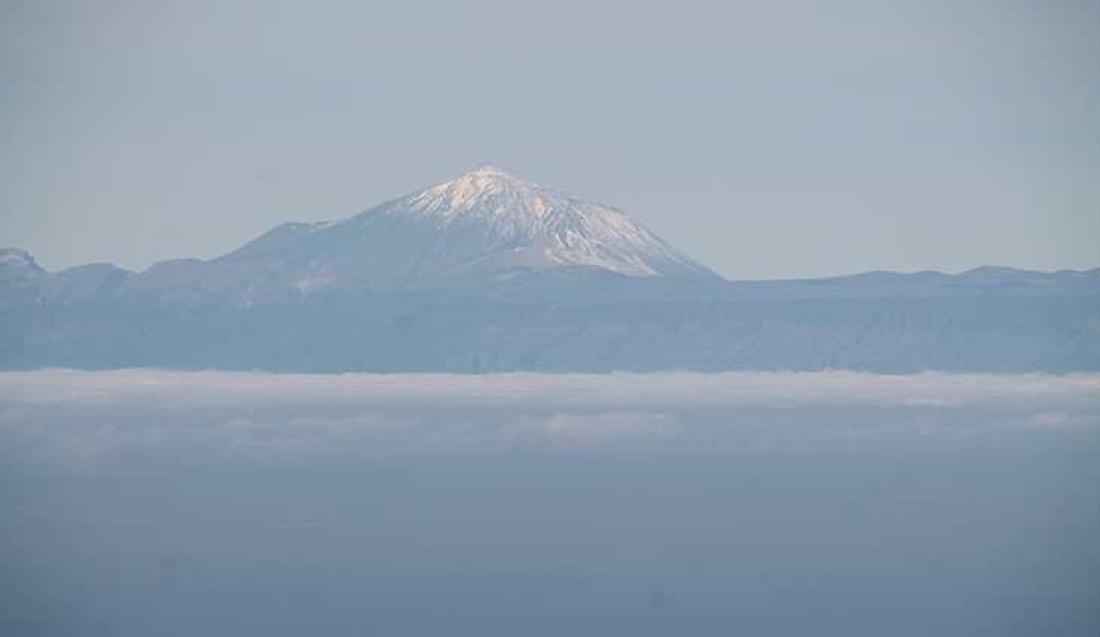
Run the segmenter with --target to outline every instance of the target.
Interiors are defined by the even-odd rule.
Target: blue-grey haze
[[[616,2],[239,2],[13,1],[0,8],[0,244],[25,246],[50,270],[101,260],[138,270],[166,257],[221,255],[282,221],[342,217],[490,161],[525,177],[626,209],[681,249],[730,278],[817,276],[876,269],[956,271],[988,263],[1040,269],[1089,268],[1100,264],[1100,124],[1100,13],[1095,2]]]
[[[100,372],[0,373],[0,634],[19,635],[581,634],[626,635],[1095,635],[1100,627],[1100,509],[1100,379],[1095,375],[950,375],[880,376],[860,374],[449,375],[321,376],[140,371]]]
[[[1100,633],[1100,338],[1100,117],[1100,10],[1095,2],[505,2],[87,2],[8,0],[0,4],[0,242],[0,266],[0,369],[149,367],[388,372],[378,375],[125,370],[0,372],[0,635],[594,634],[665,635],[1095,635]],[[422,273],[423,248],[402,259],[402,247],[443,244],[460,257],[482,245],[454,233],[401,244],[369,214],[344,226],[283,225],[242,251],[229,252],[283,222],[341,218],[487,163],[626,210],[687,255],[731,279],[813,277],[869,270],[961,270],[992,263],[1063,273],[983,268],[951,276],[930,272],[757,283],[721,281],[687,259],[608,262],[666,269],[674,262],[703,277],[636,278],[584,264],[387,287],[387,271]],[[899,373],[753,371],[700,374],[666,370],[822,370],[834,368]],[[517,370],[562,372],[636,370],[651,374],[482,374]]]

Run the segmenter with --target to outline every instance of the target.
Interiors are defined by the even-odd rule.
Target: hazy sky
[[[1100,266],[1100,9],[1095,2],[738,3],[553,1],[373,2],[67,2],[4,0],[0,9],[0,244],[28,247],[49,270],[102,259],[139,269],[165,257],[218,255],[283,221],[338,218],[490,162],[530,180],[624,208],[674,244],[728,276],[738,278],[816,276],[875,269],[956,271],[986,263],[1045,269]]]

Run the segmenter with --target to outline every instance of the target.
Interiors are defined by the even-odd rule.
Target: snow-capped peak
[[[475,175],[506,178],[511,179],[516,179],[514,177],[502,169],[492,164],[482,164],[474,170],[467,174],[466,176]]]
[[[360,216],[366,218],[377,214],[428,220],[442,232],[477,232],[484,242],[465,264],[454,259],[455,268],[484,267],[491,263],[494,268],[516,267],[541,268],[565,265],[592,266],[631,276],[680,275],[714,275],[710,271],[676,250],[620,210],[584,200],[520,179],[495,166],[485,165],[457,178],[397,200]],[[439,245],[439,250],[448,250],[450,246]]]
[[[535,219],[545,214],[551,206],[547,192],[538,185],[521,180],[493,165],[484,165],[457,178],[427,189],[412,196],[411,206],[415,211],[431,216],[447,218],[470,213],[494,216],[506,215],[530,219]]]
[[[440,284],[455,279],[474,280],[490,278],[520,270],[545,270],[565,266],[583,266],[630,276],[713,277],[718,276],[675,249],[620,210],[584,200],[518,178],[497,167],[486,165],[448,181],[379,205],[349,219],[325,224],[285,224],[220,260],[224,262],[255,263],[260,270],[299,291],[349,284],[385,288],[413,287]]]

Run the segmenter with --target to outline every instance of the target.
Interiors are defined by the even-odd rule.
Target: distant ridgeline
[[[221,258],[163,261],[138,274],[107,264],[93,264],[48,274],[24,250],[0,249],[0,368],[74,367],[79,368],[151,367],[245,369],[284,371],[408,371],[811,370],[835,368],[888,372],[931,370],[1008,372],[1100,370],[1100,269],[1046,273],[986,267],[959,274],[878,272],[829,279],[753,282],[727,281],[676,249],[619,210],[525,182],[490,166],[337,222],[284,224]]]

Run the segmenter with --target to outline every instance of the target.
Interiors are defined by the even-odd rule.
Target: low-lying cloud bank
[[[1100,404],[1100,374],[1015,375],[926,373],[911,375],[883,375],[842,371],[773,373],[736,372],[708,374],[680,372],[641,374],[539,374],[523,373],[494,375],[404,374],[385,375],[369,374],[312,375],[199,371],[128,370],[95,372],[66,370],[47,370],[38,372],[0,372],[0,402],[11,404],[124,404],[131,403],[197,406],[240,404],[259,401],[271,404],[318,403],[464,403],[478,405],[564,405],[587,406],[629,404],[642,406],[832,404],[913,405],[945,405],[1045,401],[1079,401]]]
[[[391,457],[411,452],[469,450],[477,452],[539,448],[625,450],[670,445],[701,450],[817,450],[823,453],[851,445],[904,444],[913,437],[947,443],[968,435],[1027,430],[1100,432],[1100,375],[965,375],[930,373],[901,377],[846,372],[780,373],[553,375],[287,375],[249,373],[146,371],[87,372],[50,370],[0,374],[0,440],[3,456],[21,462],[50,457],[63,463],[119,456],[301,458],[324,456]]]

